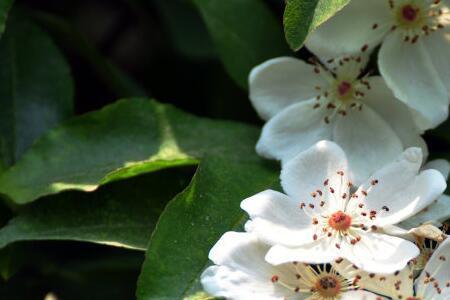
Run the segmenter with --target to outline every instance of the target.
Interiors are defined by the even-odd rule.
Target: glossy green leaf
[[[62,193],[58,195],[46,197],[34,203],[27,207],[0,230],[0,248],[17,241],[38,240],[69,240],[86,241],[142,250],[146,249],[152,230],[166,203],[187,185],[190,173],[172,169],[133,178],[128,180],[116,182],[102,187],[94,193],[84,193],[76,191]]]
[[[240,208],[239,203],[245,198],[263,190],[278,186],[279,176],[278,171],[269,164],[254,161],[238,162],[226,159],[208,157],[201,162],[197,172],[188,188],[169,203],[162,215],[152,236],[146,259],[138,284],[137,296],[139,300],[152,300],[183,299],[196,293],[199,288],[198,278],[209,263],[208,256],[209,250],[224,232],[231,230],[240,230],[247,216]]]
[[[285,35],[289,45],[294,50],[298,50],[302,47],[307,35],[350,2],[350,0],[287,0],[286,8],[284,14],[284,25]]]
[[[13,4],[14,0],[4,0],[0,1],[0,38],[3,33],[5,29],[6,25],[6,21],[10,10]]]
[[[265,5],[262,0],[193,0],[201,13],[221,59],[226,69],[232,78],[242,87],[247,88],[247,78],[251,68],[268,59],[286,54],[288,50],[282,34],[282,29],[280,23]]]
[[[0,193],[7,195],[11,200],[19,204],[31,202],[41,196],[71,189],[90,191],[94,190],[100,185],[114,180],[126,178],[142,173],[175,166],[196,164],[205,154],[236,158],[255,159],[254,148],[258,135],[258,130],[253,127],[231,122],[211,120],[192,116],[167,105],[160,104],[151,100],[136,99],[120,101],[101,110],[74,119],[51,131],[38,141],[23,157],[18,163],[0,176]]]
[[[73,107],[73,85],[69,68],[62,55],[47,35],[28,20],[13,15],[9,20],[7,29],[0,42],[0,156],[1,164],[5,167],[12,165],[39,136],[63,120],[72,115]]]

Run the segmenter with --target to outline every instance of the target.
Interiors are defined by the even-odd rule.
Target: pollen
[[[403,40],[412,44],[416,43],[418,39],[444,27],[448,22],[448,10],[443,9],[441,1],[411,0],[396,0],[391,7],[395,23],[391,30],[399,30],[402,32]]]
[[[404,21],[408,22],[412,22],[416,21],[417,18],[420,10],[418,10],[420,9],[409,4],[404,6],[401,9],[401,14],[403,18]]]
[[[352,84],[349,82],[344,80],[340,83],[339,84],[337,88],[339,96],[342,97],[343,97],[347,96],[352,89]]]
[[[416,28],[421,29],[426,23],[426,18],[424,18],[423,13],[424,8],[418,6],[411,3],[407,3],[398,7],[396,14],[397,24],[400,28],[407,29],[412,29]]]
[[[331,299],[335,298],[336,297],[340,294],[341,290],[341,285],[339,280],[333,276],[327,275],[326,276],[319,278],[318,279],[316,283],[315,288],[316,292],[321,296],[326,299],[330,298]]]
[[[328,225],[332,228],[337,231],[345,231],[349,229],[352,223],[352,218],[347,214],[341,211],[336,211],[338,212],[333,213],[329,219],[328,220]]]

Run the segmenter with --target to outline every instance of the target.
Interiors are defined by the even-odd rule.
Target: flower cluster
[[[450,198],[444,194],[450,166],[444,159],[427,162],[428,148],[421,135],[447,119],[450,81],[450,0],[354,0],[309,36],[305,46],[316,56],[308,62],[288,57],[275,58],[255,67],[249,75],[250,100],[257,112],[266,122],[255,150],[263,157],[280,160],[282,164],[280,180],[284,193],[267,190],[243,200],[240,207],[249,215],[244,232],[226,232],[212,249],[209,257],[214,264],[205,270],[201,279],[204,289],[212,295],[229,299],[323,299],[382,299],[425,300],[450,299],[450,241],[440,228],[450,216]],[[366,68],[371,57],[377,59],[380,76]]]

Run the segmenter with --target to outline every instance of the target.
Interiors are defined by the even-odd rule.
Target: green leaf
[[[68,192],[45,198],[28,206],[0,230],[0,249],[14,242],[32,240],[67,240],[86,241],[142,250],[146,249],[152,230],[166,203],[187,185],[186,173],[179,170],[166,170],[156,173],[148,174],[124,181],[116,182],[104,186],[94,193]]]
[[[188,188],[169,203],[161,216],[153,235],[147,252],[147,256],[138,283],[137,295],[139,300],[152,300],[183,299],[196,293],[199,288],[198,280],[200,275],[209,263],[208,256],[209,250],[225,231],[240,229],[247,217],[238,204],[245,198],[270,187],[278,187],[279,176],[278,171],[272,167],[261,162],[250,161],[246,162],[238,162],[226,159],[208,157],[201,162],[197,172]]]
[[[0,161],[0,169],[12,165],[35,140],[39,136],[73,114],[73,85],[69,68],[62,55],[47,35],[28,20],[11,15],[8,23],[8,27],[0,43]]]
[[[221,59],[226,69],[232,78],[243,88],[247,87],[248,74],[253,67],[270,58],[278,56],[285,55],[288,51],[282,33],[282,29],[278,21],[261,0],[193,0],[200,12],[204,20]]]
[[[6,21],[10,10],[13,4],[14,0],[3,0],[1,1],[0,2],[0,38],[3,33],[5,29]]]
[[[149,172],[169,167],[197,164],[198,160],[206,154],[237,159],[257,159],[253,149],[259,133],[256,128],[237,123],[199,118],[180,111],[170,106],[143,99],[132,99],[120,101],[101,110],[74,119],[51,131],[38,141],[23,157],[18,163],[0,176],[0,191],[18,204],[25,204],[45,195],[52,194],[71,189],[90,191],[94,190],[100,185],[114,180],[126,178],[145,172]]]
[[[301,48],[308,34],[332,16],[350,2],[350,0],[288,0],[284,14],[284,25],[285,35],[289,45],[295,51]]]

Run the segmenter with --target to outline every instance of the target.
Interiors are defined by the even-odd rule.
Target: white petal
[[[395,97],[392,92],[386,84],[382,77],[376,76],[367,78],[371,88],[365,92],[365,96],[362,101],[374,110],[389,124],[401,141],[404,148],[413,147],[421,147],[425,157],[428,152],[427,146],[420,135],[423,132],[417,127],[410,109],[402,102]]]
[[[347,183],[348,164],[345,154],[341,148],[335,143],[327,141],[321,141],[309,149],[301,153],[283,165],[280,176],[281,180],[281,184],[284,190],[291,198],[298,199],[306,199],[310,193],[319,189],[321,190],[330,186],[337,190],[341,187],[342,182]],[[327,187],[323,186],[324,181],[328,179]],[[344,176],[338,175],[338,171],[344,172]]]
[[[209,256],[215,263],[220,265],[207,268],[201,276],[201,282],[205,290],[214,296],[232,299],[250,300],[256,297],[269,300],[276,299],[281,300],[285,297],[291,296],[295,293],[290,291],[279,285],[272,284],[271,279],[273,275],[281,272],[280,276],[286,276],[295,278],[293,272],[284,266],[276,268],[264,261],[264,256],[268,247],[260,242],[255,236],[247,233],[227,232],[221,238],[212,249]]]
[[[250,300],[255,299],[255,297],[267,300],[282,300],[284,296],[271,296],[275,293],[273,284],[272,286],[269,282],[264,282],[256,280],[249,274],[222,266],[211,266],[204,271],[201,276],[201,281],[204,291],[215,297],[223,297],[227,299],[246,300]]]
[[[252,103],[261,118],[267,120],[285,108],[292,104],[302,101],[308,100],[317,96],[318,94],[316,87],[325,85],[324,79],[321,75],[314,72],[314,66],[306,63],[298,59],[289,57],[282,57],[271,59],[256,67],[251,72],[249,78],[249,96]]]
[[[415,284],[417,294],[423,297],[423,299],[450,299],[450,288],[445,286],[449,282],[450,276],[450,240],[448,237],[434,252],[424,269],[420,276],[416,279]],[[430,284],[425,284],[423,283],[427,273],[436,280]],[[438,283],[442,290],[442,292],[439,296],[434,287],[433,287],[434,282]]]
[[[324,60],[335,57],[348,54],[354,54],[360,52],[363,46],[367,44],[370,49],[379,44],[390,28],[392,23],[390,19],[388,1],[359,0],[357,1],[351,1],[348,5],[326,22],[320,26],[310,35],[306,41],[306,47],[315,54]],[[378,25],[378,29],[373,29],[374,24]]]
[[[433,64],[443,83],[447,88],[447,90],[450,90],[450,61],[448,58],[448,53],[450,53],[450,29],[447,25],[445,28],[432,33],[425,37],[424,38],[424,44],[428,51]]]
[[[398,296],[402,294],[405,300],[407,295],[413,295],[413,277],[410,277],[412,270],[407,266],[398,273],[393,274],[373,273],[366,272],[360,269],[355,267],[352,263],[347,260],[343,260],[339,263],[333,263],[333,268],[346,278],[351,279],[357,277],[361,278],[358,283],[361,288],[371,292],[399,299]]]
[[[431,204],[415,215],[407,219],[398,225],[403,228],[408,230],[426,223],[431,223],[441,227],[443,221],[450,219],[450,197],[446,195],[442,195],[439,199],[435,201]]]
[[[396,224],[414,215],[424,208],[429,205],[442,194],[446,187],[446,183],[442,175],[437,170],[426,170],[419,172],[422,160],[421,150],[418,148],[409,148],[394,162],[387,165],[373,175],[359,190],[369,190],[368,196],[362,201],[367,211],[376,210],[378,215],[374,221],[375,225],[382,226],[392,224]],[[378,184],[371,186],[371,180],[378,180]],[[388,211],[382,208],[387,207]],[[365,198],[361,194],[360,198]]]
[[[340,257],[339,251],[334,244],[333,239],[328,238],[326,239],[321,239],[307,245],[303,245],[302,247],[294,248],[285,247],[280,245],[276,245],[270,248],[266,256],[266,261],[274,265],[278,265],[294,261],[317,264],[324,263],[328,263]]]
[[[382,228],[382,232],[391,235],[395,236],[412,241],[412,242],[416,242],[418,238],[433,240],[441,243],[444,238],[445,240],[445,234],[437,227],[432,224],[424,224],[416,227],[405,229],[399,226],[393,225],[387,225]]]
[[[261,135],[256,147],[257,152],[262,156],[268,158],[274,158],[280,160],[288,160],[304,150],[308,148],[318,141],[331,138],[332,124],[325,123],[324,119],[327,112],[325,107],[320,107],[314,110],[314,106],[317,102],[313,100],[306,101],[291,105],[280,112],[267,122],[263,128]]]
[[[406,240],[388,235],[361,231],[361,241],[353,245],[349,243],[341,243],[341,255],[366,272],[381,273],[389,274],[404,268],[408,262],[419,254],[419,249],[415,244]]]
[[[260,266],[264,266],[262,258],[270,247],[258,241],[258,238],[252,234],[239,232],[226,232],[213,247],[210,251],[209,255],[209,259],[218,265],[221,265],[240,270],[251,274],[255,273],[259,270]],[[260,270],[264,273],[265,269],[264,268]]]
[[[296,201],[281,193],[275,191],[267,190],[242,201],[241,208],[250,215],[251,221],[246,225],[246,229],[257,235],[261,239],[269,244],[281,244],[291,246],[295,246],[310,242],[313,240],[312,224],[311,217],[305,214],[299,206],[300,201]]]
[[[447,90],[441,80],[432,63],[426,48],[424,46],[421,38],[414,44],[404,42],[399,32],[393,32],[387,36],[381,48],[379,55],[379,69],[387,84],[392,90],[397,98],[401,100],[415,111],[420,117],[420,125],[427,129],[435,127],[446,119],[448,115],[448,95]]]
[[[447,160],[443,159],[436,159],[427,163],[423,168],[424,169],[434,169],[439,171],[444,177],[447,181],[450,170],[450,164]]]
[[[348,111],[347,116],[338,116],[336,122],[334,134],[334,141],[341,146],[348,158],[354,183],[358,185],[365,181],[372,173],[393,160],[402,152],[403,148],[400,140],[388,124],[368,106],[364,106],[362,110]]]
[[[415,241],[415,237],[410,235],[409,230],[399,226],[395,225],[384,225],[382,229],[382,233],[407,239],[413,242]]]
[[[357,290],[359,291],[350,291],[346,292],[342,295],[340,299],[343,300],[384,300],[384,299],[388,300],[389,299],[370,292],[361,290]]]

